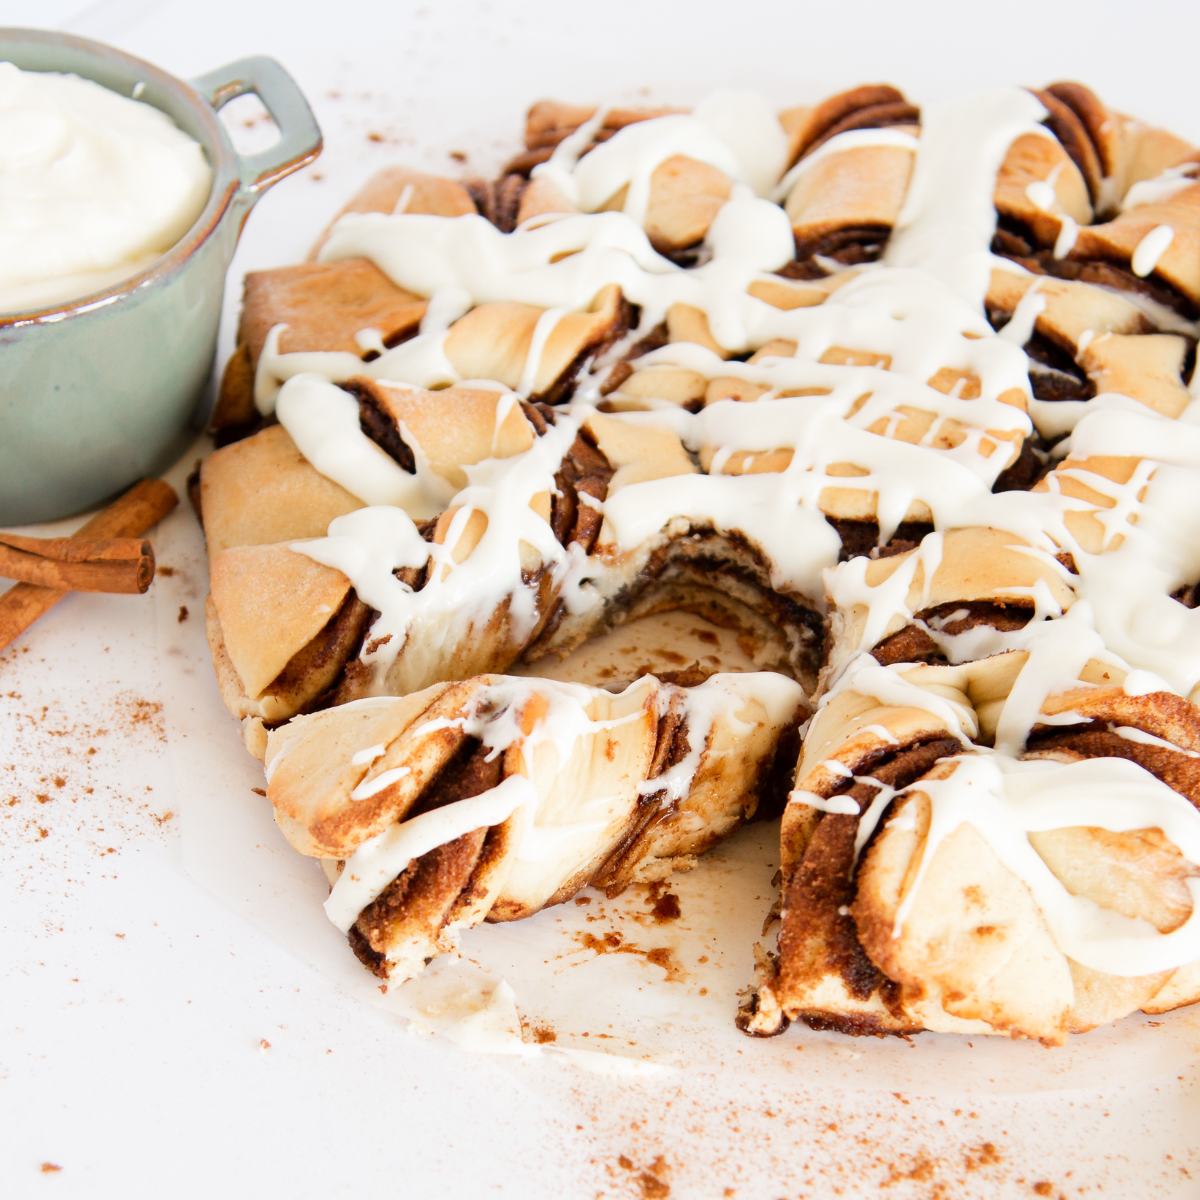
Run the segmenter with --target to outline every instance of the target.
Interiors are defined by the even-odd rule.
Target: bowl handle
[[[256,154],[239,157],[238,166],[242,196],[251,204],[277,182],[315,159],[322,149],[321,132],[307,102],[295,81],[276,60],[265,56],[253,56],[219,67],[192,80],[192,85],[217,110],[236,97],[252,92],[259,98],[279,129],[280,137],[272,146]]]

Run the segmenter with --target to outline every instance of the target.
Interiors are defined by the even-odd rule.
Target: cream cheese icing
[[[157,109],[74,75],[22,70],[12,63],[0,62],[0,312],[46,306],[77,299],[139,273],[179,240],[200,213],[211,188],[212,172],[200,145]]]

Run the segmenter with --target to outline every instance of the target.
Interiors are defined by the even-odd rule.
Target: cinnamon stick
[[[162,480],[150,478],[140,481],[111,504],[94,515],[77,532],[75,537],[85,539],[138,538],[159,522],[178,504],[178,498],[172,487]],[[5,648],[40,617],[69,593],[70,589],[20,582],[0,596],[0,649]]]
[[[37,538],[0,533],[0,576],[57,590],[117,593],[145,593],[154,575],[154,556],[150,541],[133,537],[110,538]]]

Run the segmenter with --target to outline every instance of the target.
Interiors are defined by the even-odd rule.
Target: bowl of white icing
[[[100,43],[46,31],[0,28],[0,525],[46,521],[93,506],[140,477],[160,470],[177,456],[204,412],[228,267],[248,211],[270,186],[317,157],[321,134],[299,87],[276,61],[263,57],[243,59],[189,82]],[[248,92],[258,95],[279,128],[279,140],[259,154],[239,155],[217,113],[226,102]]]

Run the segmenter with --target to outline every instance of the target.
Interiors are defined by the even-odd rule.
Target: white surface
[[[871,1196],[1024,1196],[1046,1181],[1052,1195],[1191,1197],[1200,1194],[1200,1020],[1193,1012],[1077,1040],[1066,1052],[1000,1042],[850,1041],[798,1031],[761,1043],[721,1030],[696,1045],[710,1013],[733,1009],[717,989],[746,976],[747,943],[723,944],[725,959],[672,984],[640,956],[615,954],[545,964],[553,987],[522,1000],[577,1044],[604,1031],[579,1015],[639,987],[637,1040],[688,1066],[635,1076],[598,1074],[562,1057],[487,1058],[406,1033],[320,913],[317,871],[285,849],[253,787],[260,782],[217,698],[202,639],[203,566],[193,516],[180,510],[156,538],[160,562],[175,568],[146,599],[71,598],[0,660],[0,1195],[243,1195],[652,1196],[651,1166],[677,1196]],[[1080,76],[1113,102],[1200,140],[1196,106],[1176,110],[1192,74],[1200,17],[1191,5],[1093,6],[1084,18],[1041,2],[988,10],[909,3],[867,17],[795,4],[363,4],[264,6],[120,1],[87,5],[42,1],[37,19],[112,41],[185,76],[255,51],[276,54],[308,90],[329,146],[316,170],[280,186],[251,218],[226,307],[233,315],[241,271],[297,258],[334,207],[375,167],[394,161],[455,170],[445,151],[460,148],[485,170],[517,143],[525,103],[541,96],[689,98],[721,82],[759,86],[783,104],[862,80],[893,79],[918,99],[988,83]],[[468,949],[503,967],[579,930],[608,930],[598,902],[476,934]],[[685,922],[700,920],[703,888],[750,869],[757,842],[751,830],[680,886]],[[751,937],[763,901],[740,882],[724,919]],[[29,5],[4,1],[0,24],[29,21]],[[670,942],[671,927],[646,930],[646,945]],[[646,907],[641,893],[619,902],[628,911]]]

